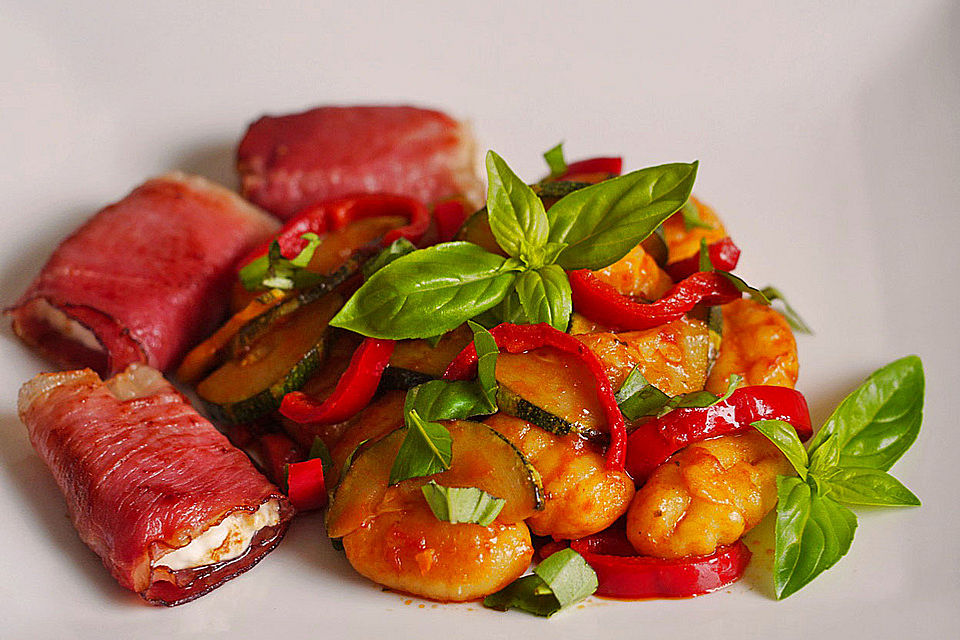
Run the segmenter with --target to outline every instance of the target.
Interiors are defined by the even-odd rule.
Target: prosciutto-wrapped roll
[[[177,605],[202,595],[253,566],[281,540],[293,511],[286,497],[254,468],[252,463],[190,405],[154,368],[136,364],[105,382],[90,369],[38,375],[21,387],[17,409],[34,447],[51,470],[66,499],[68,512],[81,538],[101,559],[119,583],[154,604]]]
[[[474,144],[467,127],[441,112],[407,106],[353,106],[349,107],[320,107],[296,114],[262,117],[249,127],[238,149],[238,164],[244,196],[282,219],[288,218],[306,206],[323,199],[363,192],[387,192],[415,198],[427,203],[451,196],[462,195],[475,205],[481,197],[482,187],[475,174]]]
[[[130,363],[143,362],[163,371],[178,363],[185,351],[211,331],[227,310],[235,263],[278,230],[276,221],[232,192],[197,176],[174,173],[147,181],[122,200],[102,210],[59,245],[35,281],[11,309],[15,333],[58,365],[70,368],[89,367],[104,375],[122,370]]]

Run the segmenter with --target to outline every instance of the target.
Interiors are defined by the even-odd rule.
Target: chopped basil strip
[[[359,442],[347,456],[344,461],[343,465],[341,468],[338,481],[338,485],[342,483],[356,455],[360,450],[370,439],[364,439]]]
[[[697,205],[689,198],[680,209],[685,228],[688,230],[695,228],[713,229],[715,227],[702,219]]]
[[[405,418],[407,433],[399,449],[390,472],[389,484],[393,485],[403,480],[435,474],[450,468],[452,457],[452,439],[448,430],[442,425],[424,420],[414,411],[409,411]]]
[[[598,579],[594,571],[579,554],[568,548],[553,554],[538,565],[534,574],[521,577],[503,589],[487,597],[483,603],[486,607],[504,611],[512,608],[522,610],[539,616],[548,617],[564,608],[582,600],[595,592],[598,585]]]
[[[670,401],[670,397],[653,385],[647,382],[637,366],[629,374],[615,397],[625,418],[629,420],[635,420],[641,417],[655,415]]]
[[[792,328],[799,333],[812,334],[813,332],[810,327],[787,301],[783,294],[776,288],[772,286],[766,286],[761,291],[768,300],[772,302],[778,301],[782,304],[783,308],[778,310]]]
[[[555,178],[563,174],[567,171],[568,166],[564,156],[563,147],[562,142],[542,154],[550,170],[550,177]]]
[[[723,271],[718,272],[728,279],[740,292],[748,294],[750,298],[759,303],[768,306],[772,303],[766,296],[763,291],[752,286],[747,283],[742,279],[732,273]]]
[[[373,274],[392,262],[398,258],[408,254],[416,250],[416,246],[408,239],[401,237],[382,250],[374,257],[365,264],[362,269],[365,279],[369,279]]]
[[[477,365],[477,382],[484,397],[488,402],[490,413],[494,413],[497,408],[496,397],[498,389],[498,384],[495,376],[497,359],[499,354],[499,349],[493,336],[482,326],[473,322],[467,322],[474,335],[474,345],[478,356]]]
[[[483,490],[473,487],[446,487],[431,481],[420,488],[431,510],[438,520],[454,523],[469,523],[487,526],[493,522],[507,501],[491,495]]]
[[[332,472],[334,465],[329,449],[321,438],[315,436],[308,455],[308,459],[312,459],[319,458],[321,461],[325,479],[328,487],[332,486],[329,475]]]
[[[252,261],[240,270],[239,277],[245,289],[252,290],[267,288],[289,289],[302,288],[321,282],[325,276],[305,270],[320,242],[320,237],[313,233],[305,233],[300,237],[308,242],[305,247],[291,260],[283,257],[279,243],[275,239],[270,245],[267,254]]]

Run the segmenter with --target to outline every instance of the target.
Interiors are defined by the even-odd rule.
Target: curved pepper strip
[[[334,424],[352,417],[369,404],[379,385],[382,374],[388,364],[395,346],[395,341],[382,339],[366,338],[352,356],[350,364],[340,379],[331,395],[325,400],[319,401],[300,391],[291,392],[285,395],[280,406],[280,413],[294,422],[303,423]]]
[[[494,338],[500,351],[515,354],[543,347],[551,347],[576,356],[584,363],[596,382],[598,396],[606,419],[610,436],[610,442],[607,452],[607,464],[612,468],[620,470],[624,468],[626,433],[624,419],[615,398],[615,394],[601,362],[589,348],[574,337],[558,330],[548,324],[520,325],[505,323],[492,328],[490,332]],[[477,355],[475,344],[471,343],[450,363],[443,376],[446,380],[457,380],[470,379],[476,375]]]
[[[342,229],[352,222],[364,218],[383,216],[404,216],[409,224],[385,233],[381,244],[386,247],[401,236],[416,244],[428,229],[431,221],[431,216],[425,205],[416,199],[390,194],[360,194],[327,200],[306,207],[285,223],[276,237],[283,257],[291,259],[300,253],[308,242],[301,237],[306,233],[321,234]],[[252,251],[240,264],[242,266],[267,253],[271,243],[267,242]]]
[[[677,283],[660,299],[652,303],[640,303],[620,293],[612,286],[600,280],[589,269],[567,271],[571,287],[573,306],[576,311],[589,319],[616,330],[642,330],[659,326],[680,318],[698,304],[721,305],[740,298],[742,294],[733,283],[720,273],[712,272],[698,272]]]
[[[298,511],[303,511],[321,508],[327,504],[328,498],[326,491],[322,461],[319,457],[308,460],[292,463],[287,466],[287,495],[291,502]]]
[[[653,471],[677,451],[689,445],[706,439],[745,431],[754,422],[761,420],[779,420],[792,424],[801,440],[807,440],[813,433],[808,407],[804,395],[788,387],[758,385],[738,388],[725,400],[708,407],[678,408],[642,424],[629,434],[627,441],[626,469],[638,485],[644,483]]]
[[[593,183],[600,182],[611,177],[619,176],[622,171],[622,157],[595,157],[567,164],[567,170],[553,180],[562,181],[589,182]]]
[[[646,598],[675,598],[702,595],[725,587],[739,580],[748,564],[752,554],[741,540],[731,545],[718,547],[714,553],[704,556],[693,556],[675,559],[663,559],[637,555],[621,529],[612,528],[585,538],[571,541],[569,546],[584,558],[596,572],[599,584],[596,595],[633,599]]]
[[[731,271],[737,266],[741,251],[729,236],[708,245],[708,253],[711,263],[715,269],[722,271]],[[692,275],[700,270],[699,261],[699,253],[667,265],[665,269],[669,276],[676,282]]]

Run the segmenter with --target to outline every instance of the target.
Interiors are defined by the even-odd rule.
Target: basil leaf
[[[596,573],[579,554],[568,548],[553,554],[538,565],[534,574],[521,577],[503,589],[487,597],[483,602],[484,606],[503,611],[513,608],[522,610],[544,617],[549,617],[563,608],[580,601],[595,592],[598,585]]]
[[[555,178],[567,172],[568,166],[564,156],[563,147],[562,142],[542,154],[550,170],[550,177]]]
[[[716,404],[719,399],[716,395],[706,391],[699,391],[686,394],[682,394],[672,397],[668,402],[658,413],[659,417],[674,409],[681,408],[704,408]]]
[[[487,151],[486,164],[488,180],[487,205],[489,225],[497,242],[506,253],[533,266],[539,266],[536,256],[547,242],[549,230],[549,224],[543,203],[533,190],[515,174],[501,157],[492,151]]]
[[[524,271],[517,278],[514,287],[521,307],[524,324],[546,323],[561,331],[567,331],[572,311],[572,296],[570,284],[565,271],[557,265],[547,265],[539,269]]]
[[[538,565],[534,571],[536,575],[540,576],[560,603],[561,608],[582,600],[595,592],[598,586],[598,580],[595,572],[582,556],[570,548],[566,548],[551,555]]]
[[[810,461],[810,471],[817,477],[821,477],[826,473],[839,465],[840,459],[840,451],[837,445],[837,440],[835,436],[829,436],[821,445],[813,449],[809,457]]]
[[[455,381],[431,380],[409,390],[405,398],[404,415],[408,415],[413,410],[419,417],[427,421],[462,419],[480,415],[488,415],[496,412],[497,408],[496,403],[488,400],[479,385],[473,381]]]
[[[839,449],[839,465],[887,470],[899,459],[917,438],[921,424],[924,394],[924,376],[921,360],[916,356],[907,356],[886,365],[869,376],[866,381],[845,398],[837,407],[811,442],[809,448],[812,455],[831,436],[836,437],[836,445]]]
[[[856,516],[849,510],[828,497],[817,495],[807,483],[797,477],[777,476],[778,494],[774,571],[775,590],[778,599],[786,598],[810,582],[821,573],[834,565],[849,550],[857,524]]]
[[[252,261],[240,270],[239,277],[245,289],[252,290],[267,288],[276,288],[286,290],[311,286],[324,280],[324,275],[308,271],[304,268],[309,264],[316,249],[322,240],[316,233],[305,233],[300,237],[308,242],[305,246],[292,260],[283,257],[279,243],[275,240],[270,244],[267,254]]]
[[[880,506],[920,506],[920,499],[895,478],[886,472],[877,469],[850,467],[846,467],[833,470],[817,480],[823,488],[823,495],[845,504]]]
[[[700,238],[700,245],[698,257],[698,267],[700,272],[711,272],[715,271],[712,261],[709,254],[709,249],[705,238]]]
[[[461,488],[455,487],[446,487],[431,481],[420,488],[431,510],[438,520],[453,523],[469,523],[487,526],[493,522],[505,504],[507,500],[493,496],[482,490],[472,487]]]
[[[700,217],[699,207],[689,198],[680,209],[685,229],[688,230],[695,228],[712,229],[715,227]]]
[[[490,253],[469,242],[451,242],[416,251],[395,260],[372,275],[348,301],[329,324],[371,337],[397,339],[430,337],[449,331],[500,302],[508,293],[515,277],[509,270],[517,268],[517,262]]]
[[[560,604],[554,595],[550,593],[543,579],[534,573],[517,579],[499,591],[488,596],[482,601],[485,607],[501,611],[512,609],[522,610],[543,617],[548,617],[560,610]]]
[[[598,269],[608,266],[624,256],[686,202],[696,177],[697,162],[690,164],[670,164],[639,170],[574,192],[558,200],[547,213],[550,224],[549,241],[565,242],[569,245],[559,255],[557,263],[565,269]]]
[[[616,394],[615,398],[626,420],[635,420],[644,416],[656,415],[672,398],[653,385],[647,382],[640,371],[637,365],[628,375],[620,389]]]
[[[718,404],[727,400],[739,386],[743,379],[742,375],[736,374],[732,374],[728,377],[727,384],[727,389],[723,395],[717,398],[713,404]]]
[[[784,455],[802,479],[806,480],[808,471],[808,461],[807,454],[794,429],[789,423],[779,420],[762,420],[750,424],[755,428],[775,445]]]
[[[400,237],[385,248],[365,264],[362,269],[365,279],[369,279],[373,274],[398,258],[411,253],[416,250],[416,246],[410,241],[404,237]]]
[[[768,286],[761,290],[762,294],[771,302],[778,301],[782,304],[783,309],[777,309],[785,319],[792,329],[799,333],[814,334],[810,327],[787,301],[781,292],[776,288],[772,286]]]
[[[474,335],[474,344],[478,357],[477,371],[478,369],[477,383],[482,394],[491,409],[490,413],[494,413],[497,409],[496,399],[498,388],[498,384],[495,376],[497,359],[499,354],[499,350],[496,342],[492,335],[485,328],[473,321],[468,323]]]
[[[742,279],[730,272],[720,271],[719,273],[725,277],[742,293],[746,293],[755,301],[768,307],[772,303],[766,296],[763,291],[752,286],[747,283]]]
[[[390,472],[389,484],[393,485],[410,478],[427,476],[449,469],[452,457],[452,439],[448,430],[441,424],[422,420],[415,410],[406,414],[407,433],[398,451]]]

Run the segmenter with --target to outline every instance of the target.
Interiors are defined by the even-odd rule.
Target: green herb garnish
[[[484,606],[502,611],[514,608],[541,616],[548,617],[564,608],[582,600],[595,592],[598,585],[596,573],[580,555],[571,549],[567,548],[551,555],[536,567],[534,574],[521,577],[503,589],[487,597],[483,602]]]
[[[563,331],[568,327],[572,306],[569,283],[564,270],[585,268],[600,269],[619,260],[687,201],[696,175],[697,164],[674,164],[644,169],[575,191],[559,199],[547,213],[537,193],[515,175],[504,160],[491,151],[486,160],[489,187],[487,204],[489,225],[496,241],[508,257],[498,256],[468,242],[447,243],[405,254],[374,272],[330,323],[367,336],[392,339],[423,338],[443,334],[470,319],[483,317],[484,321],[546,322]]]
[[[469,523],[487,526],[493,522],[507,501],[492,495],[480,489],[473,487],[446,487],[431,481],[422,486],[421,490],[431,510],[438,520],[453,523]]]
[[[556,178],[567,172],[568,166],[564,156],[563,147],[562,142],[542,154],[550,170],[550,178]]]
[[[777,478],[778,494],[774,580],[777,599],[788,597],[835,564],[849,550],[857,524],[856,516],[845,505],[916,506],[921,503],[914,494],[886,471],[897,461],[916,439],[922,418],[924,383],[922,364],[917,356],[909,356],[889,364],[875,372],[859,387],[844,399],[805,449],[791,426],[775,419],[752,424],[781,450],[797,471],[799,477],[781,476]]]
[[[270,245],[267,254],[252,261],[240,270],[239,277],[244,288],[250,291],[267,288],[275,288],[287,290],[311,286],[324,280],[324,275],[305,270],[322,240],[316,233],[305,233],[300,237],[307,242],[303,249],[294,257],[290,259],[284,258],[278,241],[274,240]]]

